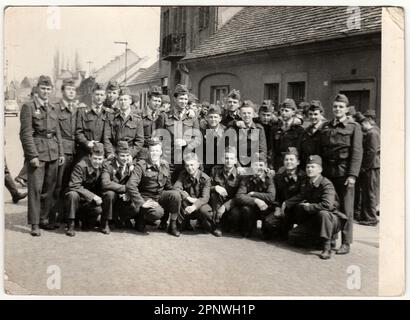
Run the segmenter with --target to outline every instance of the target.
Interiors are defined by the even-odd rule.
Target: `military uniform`
[[[331,180],[341,201],[341,210],[347,215],[347,220],[343,227],[342,236],[342,244],[350,244],[353,240],[353,219],[355,187],[348,187],[344,184],[349,176],[358,177],[359,175],[363,152],[362,139],[362,130],[359,124],[346,118],[344,121],[340,122],[335,119],[326,123],[321,132],[321,153],[323,160],[323,175]]]
[[[363,141],[363,159],[361,169],[362,171],[360,175],[361,176],[362,192],[362,201],[361,220],[370,223],[377,223],[378,219],[377,214],[379,202],[380,169],[380,132],[378,127],[374,126],[365,133]]]
[[[120,164],[117,159],[113,159],[105,162],[102,169],[101,180],[101,184],[103,193],[102,198],[103,203],[102,205],[103,213],[101,219],[101,224],[105,226],[107,222],[113,220],[118,226],[118,223],[135,217],[137,213],[135,206],[132,204],[131,199],[124,199],[124,195],[126,194],[126,185],[131,177],[134,166],[131,164]]]
[[[23,105],[20,114],[20,137],[24,153],[28,174],[28,223],[32,225],[37,225],[46,223],[53,205],[54,199],[53,194],[56,185],[58,170],[58,158],[64,156],[62,141],[56,108],[47,102],[36,97],[33,101]],[[39,163],[39,167],[33,167],[28,161],[38,157]]]
[[[259,219],[264,220],[269,213],[274,208],[276,192],[273,177],[273,175],[269,169],[266,169],[263,179],[255,175],[249,176],[242,176],[239,183],[239,187],[235,197],[235,207],[231,211],[229,217],[229,224],[239,226],[243,235],[247,237],[250,237],[255,226],[256,220]],[[268,209],[262,212],[257,206],[254,199],[259,199],[263,201],[268,205]],[[252,195],[248,194],[253,191]]]
[[[238,110],[233,111],[225,110],[222,115],[222,117],[221,124],[222,124],[227,127],[232,126],[233,126],[235,121],[240,121],[241,119]]]
[[[224,151],[226,146],[224,132],[225,134],[226,127],[221,124],[219,124],[217,128],[211,128],[207,125],[202,131],[203,139],[203,155],[204,173],[209,174],[212,168],[216,165],[222,164],[224,160]]]
[[[325,123],[323,121],[316,126],[312,124],[306,128],[301,136],[300,143],[300,163],[301,161],[300,167],[305,168],[307,160],[310,155],[319,155],[321,152],[321,131]]]
[[[93,199],[96,196],[102,196],[101,181],[101,176],[102,170],[99,168],[97,169],[92,166],[89,158],[85,158],[75,165],[70,179],[68,191],[65,196],[65,202],[67,218],[72,221],[77,218],[83,222],[83,225],[90,226],[95,225],[98,217],[103,211],[101,205],[97,205]]]
[[[114,116],[112,121],[106,123],[104,143],[105,149],[108,157],[116,152],[116,149],[119,141],[126,141],[128,144],[130,149],[130,153],[133,158],[136,158],[143,146],[144,142],[143,124],[141,118],[137,115],[131,112],[124,118],[121,113],[116,113]]]
[[[147,107],[147,108],[143,110],[142,114],[142,118],[144,138],[143,151],[143,155],[141,155],[141,158],[146,158],[148,149],[148,145],[149,141],[153,136],[153,133],[158,129],[163,129],[165,115],[158,110],[154,112]]]
[[[52,213],[54,219],[56,213],[63,214],[63,199],[68,187],[68,185],[74,162],[74,158],[77,148],[75,139],[75,135],[77,114],[77,103],[73,102],[66,102],[65,100],[61,100],[56,104],[56,108],[58,115],[58,120],[60,128],[65,160],[64,164],[59,167],[57,181],[54,194],[55,198],[55,206]]]
[[[152,223],[162,218],[166,212],[166,214],[171,214],[171,220],[175,221],[180,211],[181,201],[180,193],[178,191],[172,190],[171,175],[168,163],[164,160],[161,159],[158,165],[153,163],[149,160],[141,160],[137,163],[134,171],[126,187],[127,192],[130,196],[133,203],[139,213],[140,222],[144,223],[146,221]],[[160,205],[155,208],[143,208],[142,205],[149,199],[156,201]]]
[[[206,174],[199,170],[194,177],[189,175],[184,169],[179,176],[173,187],[175,190],[179,192],[182,200],[181,210],[178,219],[180,223],[188,223],[190,219],[198,219],[206,229],[210,231],[213,230],[213,224],[212,217],[213,219],[212,209],[209,205],[208,202],[210,198],[211,180]],[[186,207],[191,205],[186,198],[191,197],[198,199],[193,205],[196,207],[196,210],[190,214],[186,214],[184,210]]]
[[[294,147],[300,152],[300,140],[304,132],[303,127],[298,124],[294,124],[294,118],[289,122],[291,123],[286,123],[280,119],[273,130],[273,154],[272,158],[274,162],[274,169],[277,170],[283,165],[283,158],[285,154],[289,147]]]
[[[76,134],[75,134],[78,145],[79,143],[79,148],[77,153],[77,157],[78,161],[86,157],[89,153],[90,148],[88,146],[89,141],[96,141],[102,143],[104,142],[104,136],[106,128],[109,128],[109,124],[114,112],[110,109],[100,106],[100,112],[96,112],[97,108],[94,104],[90,107],[87,107],[78,111],[78,115],[76,129]]]

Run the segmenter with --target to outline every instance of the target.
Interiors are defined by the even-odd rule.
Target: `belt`
[[[50,139],[55,137],[55,133],[36,133],[35,132],[34,137],[39,137],[43,138]]]

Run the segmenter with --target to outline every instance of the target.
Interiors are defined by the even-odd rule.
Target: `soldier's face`
[[[102,165],[104,160],[104,156],[100,156],[95,154],[92,154],[90,157],[90,161],[92,166],[97,169],[98,167],[99,169]]]
[[[150,109],[153,110],[158,110],[160,107],[162,102],[162,98],[158,96],[152,96],[149,100],[148,104]]]
[[[259,118],[262,124],[266,124],[265,125],[269,123],[272,119],[272,113],[270,112],[260,112],[259,114]]]
[[[213,128],[217,127],[218,125],[221,121],[221,116],[218,114],[211,114],[207,115],[207,122],[210,127]]]
[[[128,95],[123,95],[118,98],[120,99],[118,99],[121,111],[126,111],[130,108],[131,104],[132,101],[130,96]]]
[[[254,111],[252,108],[248,107],[244,107],[240,109],[240,114],[242,121],[244,121],[245,124],[249,124],[251,123],[253,119]]]
[[[165,112],[168,112],[170,109],[170,104],[168,103],[163,103],[161,107],[161,110]]]
[[[238,99],[228,98],[227,105],[227,109],[230,111],[234,111],[238,109],[239,105],[239,101]]]
[[[224,159],[224,163],[225,167],[229,168],[229,169],[235,166],[237,162],[237,159],[236,154],[232,153],[225,153]]]
[[[130,153],[128,153],[120,152],[119,154],[118,152],[118,156],[117,158],[119,163],[124,165],[125,164],[129,161],[130,157]]]
[[[119,90],[108,90],[107,93],[107,98],[110,102],[114,102],[118,99],[119,95]]]
[[[49,97],[52,91],[52,87],[51,86],[43,85],[39,85],[37,89],[37,93],[40,99],[41,98],[43,100],[48,100]]]
[[[180,110],[185,109],[187,107],[188,101],[188,95],[186,94],[179,94],[175,99],[176,107]]]
[[[296,169],[299,164],[299,161],[296,156],[292,154],[287,154],[289,155],[285,155],[284,162],[285,169],[290,171]]]
[[[368,131],[371,127],[372,129],[372,127],[371,123],[367,120],[364,120],[361,124],[363,131]]]
[[[281,108],[280,110],[282,119],[285,121],[286,121],[292,118],[295,114],[295,110],[294,110],[291,108]]]
[[[312,178],[314,178],[320,175],[322,171],[322,167],[318,164],[307,164],[306,167],[306,171],[307,177]]]
[[[312,124],[316,125],[321,119],[322,115],[320,111],[321,110],[311,110],[313,111],[308,111],[308,116]]]
[[[154,145],[149,147],[149,155],[152,162],[157,162],[159,161],[162,154],[162,149],[161,145]]]
[[[189,175],[193,176],[194,175],[195,175],[199,168],[199,163],[198,161],[193,159],[185,162],[185,169]]]
[[[346,103],[345,102],[335,101],[333,103],[333,113],[335,117],[335,118],[339,119],[345,117],[347,114],[349,110]]]
[[[93,94],[93,100],[95,104],[100,105],[103,103],[106,97],[106,95],[105,90],[95,90]]]
[[[72,101],[75,99],[76,95],[76,88],[71,86],[65,86],[63,92],[62,90],[63,97],[65,100]]]
[[[266,166],[264,162],[262,161],[253,161],[251,165],[253,172],[256,175],[261,175],[265,173]]]

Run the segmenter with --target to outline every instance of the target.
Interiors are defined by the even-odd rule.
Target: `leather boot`
[[[323,250],[319,256],[321,259],[326,260],[331,258],[331,246],[330,242],[326,242],[324,245]]]
[[[70,219],[67,226],[66,235],[71,237],[75,236],[75,223],[73,219]]]
[[[171,220],[170,224],[168,228],[168,233],[176,237],[179,237],[180,236],[180,232],[178,230],[176,220]]]

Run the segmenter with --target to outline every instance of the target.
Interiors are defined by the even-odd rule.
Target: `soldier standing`
[[[49,103],[48,99],[52,89],[52,83],[50,77],[41,75],[39,78],[37,86],[37,94],[32,101],[22,106],[20,117],[21,126],[20,129],[20,137],[24,153],[28,174],[28,222],[31,226],[31,236],[41,236],[40,228],[50,229],[48,222],[49,215],[53,205],[54,199],[53,194],[57,180],[58,166],[64,164],[64,155],[57,113],[54,106]]]
[[[75,235],[75,219],[77,218],[82,221],[82,228],[85,230],[92,229],[96,224],[98,216],[102,214],[101,181],[101,170],[104,159],[104,146],[100,143],[94,143],[93,147],[91,147],[89,156],[75,165],[70,179],[68,191],[65,196],[65,202],[68,221],[66,235],[71,237]]]
[[[119,109],[119,104],[118,100],[119,96],[120,88],[117,82],[118,81],[109,81],[106,88],[106,98],[104,102],[104,107],[111,109],[114,113],[118,111]]]
[[[172,190],[171,177],[168,163],[161,158],[162,154],[162,146],[160,141],[154,139],[148,142],[148,158],[145,160],[139,160],[133,173],[127,184],[126,189],[138,213],[138,217],[136,223],[136,229],[141,232],[146,233],[145,226],[147,222],[152,224],[163,217],[165,213],[170,214],[170,224],[167,232],[174,236],[178,237],[180,233],[177,228],[177,219],[180,211],[181,203],[181,197],[179,191]]]
[[[350,250],[350,245],[353,240],[353,222],[355,191],[355,183],[360,171],[363,153],[362,138],[362,130],[359,124],[347,118],[347,114],[349,110],[348,106],[349,102],[347,97],[342,94],[338,94],[333,103],[333,109],[334,119],[326,123],[323,128],[321,134],[321,141],[324,175],[332,181],[341,202],[341,210],[346,214],[347,219],[342,227],[342,244],[336,254],[347,254]]]
[[[112,118],[113,111],[110,109],[103,106],[104,101],[106,97],[105,91],[101,84],[95,83],[93,89],[92,105],[78,111],[76,130],[76,140],[79,146],[75,162],[79,161],[83,158],[87,158],[91,149],[94,145],[95,142],[103,143],[104,139],[104,132],[105,128]]]
[[[240,108],[240,102],[241,98],[239,90],[234,89],[228,94],[227,99],[227,104],[226,109],[223,114],[221,123],[225,126],[231,125],[229,124],[234,121],[241,120],[238,111],[239,106]]]
[[[124,88],[120,90],[119,99],[120,110],[113,117],[112,122],[106,122],[104,142],[105,149],[107,153],[107,159],[111,159],[115,157],[115,151],[118,145],[119,141],[126,141],[128,144],[132,158],[136,158],[139,153],[142,149],[144,142],[144,137],[143,124],[141,119],[139,116],[132,112],[131,106],[132,100],[130,92],[128,88]]]

